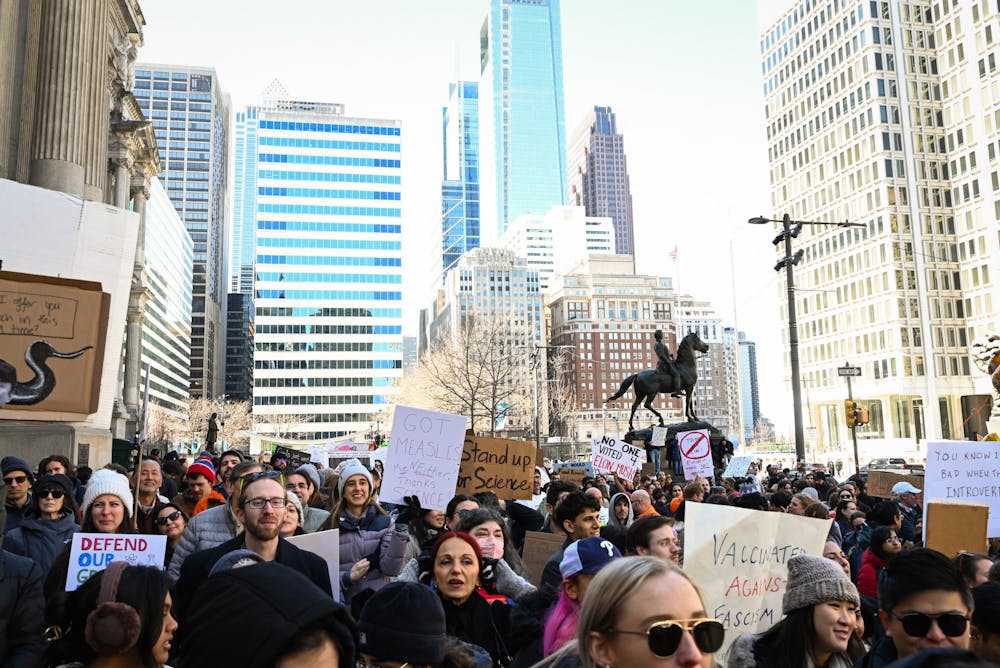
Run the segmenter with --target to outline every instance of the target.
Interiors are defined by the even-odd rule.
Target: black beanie
[[[176,662],[180,667],[237,665],[244,666],[274,666],[290,642],[303,631],[321,628],[329,632],[338,646],[339,668],[354,668],[357,642],[357,628],[345,609],[298,571],[274,562],[266,562],[220,572],[210,576],[198,591],[189,607],[180,632],[180,659]],[[238,642],[225,642],[225,638],[238,638]]]
[[[372,656],[375,660],[409,662],[419,664],[437,664],[444,660],[446,637],[446,626],[444,609],[439,597],[426,585],[411,582],[397,581],[386,585],[373,594],[365,604],[359,619],[360,640],[359,651]]]
[[[971,589],[974,602],[974,610],[972,614],[972,623],[981,630],[991,634],[1000,632],[1000,582],[988,581]]]

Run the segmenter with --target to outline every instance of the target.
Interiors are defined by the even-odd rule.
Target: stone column
[[[111,48],[110,33],[107,28],[110,24],[109,0],[89,0],[97,29],[90,33],[87,48],[89,55],[86,75],[88,82],[87,108],[92,111],[86,119],[84,165],[85,173],[84,199],[91,201],[102,201],[108,180],[108,144],[110,123],[111,95],[108,78],[109,62]]]
[[[136,180],[138,185],[130,187],[130,193],[133,198],[133,207],[139,218],[136,257],[133,270],[126,324],[126,344],[124,386],[124,401],[129,436],[138,430],[138,422],[141,418],[140,378],[141,362],[142,331],[145,317],[144,308],[149,296],[144,263],[145,226],[146,206],[149,196],[148,188],[141,177]],[[116,183],[116,192],[120,183]]]
[[[17,115],[15,109],[20,97],[22,72],[17,71],[18,50],[24,41],[21,34],[22,7],[26,7],[23,3],[9,0],[0,0],[0,178],[15,179],[16,153],[10,149],[19,143]]]
[[[91,115],[97,112],[90,105],[92,79],[90,75],[93,56],[92,46],[95,32],[103,34],[105,26],[95,25],[96,3],[91,0],[46,0],[40,4],[39,61],[37,83],[37,112],[33,126],[29,184],[83,197],[84,192],[87,139],[86,134]]]

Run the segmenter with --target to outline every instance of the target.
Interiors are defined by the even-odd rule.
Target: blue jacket
[[[6,668],[33,668],[38,665],[45,649],[43,637],[43,611],[44,601],[41,570],[29,559],[0,550],[0,664]]]
[[[3,548],[14,554],[30,558],[40,567],[43,579],[48,574],[55,559],[63,550],[66,544],[72,540],[72,535],[80,530],[73,516],[70,512],[55,520],[45,520],[35,517],[24,519],[19,527],[10,532],[4,537]]]

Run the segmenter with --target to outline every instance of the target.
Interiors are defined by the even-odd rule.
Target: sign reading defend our
[[[495,493],[500,498],[506,500],[531,499],[536,455],[536,449],[534,443],[516,440],[482,437],[466,434],[455,492],[457,494],[470,494],[487,491]]]

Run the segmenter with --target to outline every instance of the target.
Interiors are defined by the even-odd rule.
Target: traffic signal
[[[846,425],[851,428],[855,428],[857,424],[858,406],[853,400],[847,399],[845,402]]]
[[[869,412],[868,408],[860,407],[856,415],[856,423],[859,425],[868,425],[870,420],[869,416]]]

